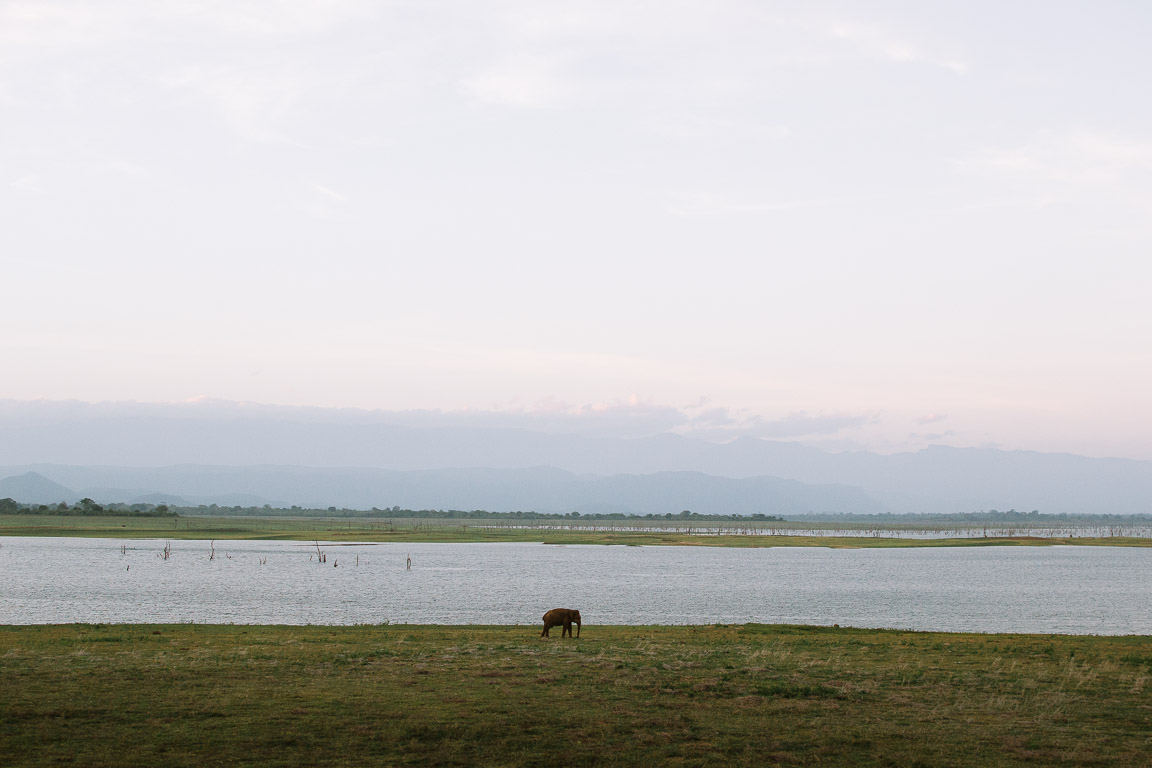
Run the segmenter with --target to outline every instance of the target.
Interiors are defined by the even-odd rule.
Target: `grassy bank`
[[[536,627],[267,627],[166,625],[0,627],[0,668],[5,694],[0,701],[0,751],[7,765],[438,765],[949,765],[1142,765],[1152,756],[1152,638],[939,634],[758,625],[705,627],[585,627],[581,639],[539,639]]]
[[[790,534],[782,527],[773,535],[705,535],[656,529],[644,531],[538,528],[470,524],[466,521],[329,519],[302,519],[222,517],[140,518],[112,517],[59,517],[39,515],[0,515],[0,536],[70,536],[123,538],[190,539],[263,539],[267,540],[387,542],[541,542],[559,544],[720,546],[741,547],[806,546],[843,547],[903,547],[1017,545],[1038,546],[1060,544],[1152,547],[1152,539],[1126,536],[1090,537],[1041,537],[1022,535],[997,535],[992,528],[987,538],[941,538],[907,539],[872,535],[844,537]]]

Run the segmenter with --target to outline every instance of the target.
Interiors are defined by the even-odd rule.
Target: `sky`
[[[495,420],[637,424],[720,440],[746,434],[839,449],[911,450],[936,442],[1152,459],[1152,101],[1147,97],[1152,6],[1137,2],[744,2],[739,0],[390,2],[351,0],[106,0],[102,2],[0,0],[0,399],[165,402],[205,399],[297,406],[480,415]]]

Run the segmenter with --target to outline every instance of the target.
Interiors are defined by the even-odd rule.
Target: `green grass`
[[[987,538],[943,538],[907,539],[872,536],[838,537],[806,535],[702,535],[670,531],[562,530],[485,525],[481,527],[463,520],[437,520],[293,519],[245,517],[190,517],[166,518],[79,517],[32,515],[1,515],[0,536],[62,536],[176,539],[251,539],[308,541],[421,542],[540,542],[559,544],[727,546],[735,547],[816,546],[842,548],[953,546],[996,546],[1013,545],[1042,546],[1060,544],[1152,547],[1152,538],[1120,537],[1090,538],[1086,537],[1054,538],[1027,536],[991,536]]]
[[[538,639],[538,627],[446,627],[412,626],[310,627],[162,625],[0,627],[0,751],[5,765],[167,766],[244,765],[294,766],[791,765],[886,766],[1147,765],[1152,757],[1152,638],[947,634],[763,625],[691,627],[584,627],[581,639]]]

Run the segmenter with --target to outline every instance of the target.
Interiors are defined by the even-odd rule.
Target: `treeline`
[[[196,506],[113,503],[102,505],[87,497],[74,504],[28,504],[0,498],[0,514],[27,514],[65,516],[126,516],[137,517],[216,516],[389,519],[458,519],[523,521],[656,521],[807,522],[856,524],[935,525],[1023,524],[1028,525],[1085,525],[1152,524],[1152,514],[1095,514],[1023,512],[1014,509],[942,514],[916,513],[811,513],[791,515],[787,518],[760,513],[741,515],[703,514],[685,510],[675,513],[632,515],[621,513],[546,513],[534,511],[495,512],[484,510],[407,509],[397,506],[367,510],[331,507],[326,508],[255,506],[200,505]]]
[[[1106,524],[1134,523],[1147,524],[1152,523],[1152,514],[1066,513],[1042,513],[1038,510],[1023,512],[1012,509],[1005,511],[991,509],[985,511],[962,513],[933,514],[927,513],[884,513],[870,514],[848,513],[817,513],[794,515],[791,519],[795,521],[845,523],[879,522],[903,524],[940,523],[967,524],[992,523],[1055,524]]]
[[[60,516],[116,516],[139,517],[174,517],[178,514],[166,505],[112,503],[107,505],[101,505],[89,498],[85,498],[71,506],[64,502],[56,504],[24,504],[9,498],[2,498],[0,502],[0,514],[26,514]]]
[[[737,515],[702,514],[686,510],[676,513],[633,515],[622,513],[544,513],[533,511],[496,512],[484,510],[405,509],[397,506],[365,510],[331,507],[324,509],[299,507],[279,508],[266,505],[259,507],[213,505],[173,506],[173,510],[183,515],[210,516],[334,517],[343,517],[367,519],[459,519],[504,520],[669,520],[700,521],[750,521],[783,522],[784,518],[758,513],[743,516]]]

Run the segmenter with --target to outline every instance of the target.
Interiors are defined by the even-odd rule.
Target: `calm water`
[[[322,546],[328,562],[319,564],[315,545],[293,542],[217,541],[212,561],[208,541],[173,541],[170,560],[160,558],[165,541],[0,537],[0,624],[87,622],[176,622],[286,624],[423,623],[534,624],[548,607],[579,607],[588,624],[794,623],[957,631],[1152,635],[1152,549],[1093,547],[992,547],[854,550],[811,548],[735,549],[700,547],[559,546],[535,544],[442,544]]]

